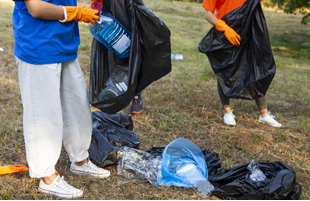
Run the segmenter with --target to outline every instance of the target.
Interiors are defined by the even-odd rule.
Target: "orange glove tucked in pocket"
[[[95,24],[95,20],[99,20],[101,18],[96,14],[98,14],[98,10],[95,10],[89,7],[83,6],[73,7],[75,6],[63,6],[65,9],[65,21],[60,21],[63,22],[67,22],[75,20],[76,21],[88,23],[90,22],[93,24]]]
[[[239,42],[241,39],[240,35],[239,35],[223,21],[222,20],[218,20],[215,26],[215,28],[219,31],[223,31],[224,33],[224,34],[228,40],[231,44],[237,46],[235,45],[240,45],[240,42]]]

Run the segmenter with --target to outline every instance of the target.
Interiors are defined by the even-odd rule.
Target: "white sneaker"
[[[83,191],[80,190],[75,188],[67,183],[64,179],[65,178],[61,177],[58,175],[55,179],[52,184],[48,185],[44,183],[42,179],[40,181],[38,189],[39,190],[44,193],[53,195],[58,197],[65,198],[75,198],[80,197],[83,195]]]
[[[78,166],[73,163],[71,163],[70,171],[73,173],[77,174],[93,176],[94,177],[105,178],[110,176],[110,171],[103,169],[98,167],[90,161],[90,159],[87,160],[89,161],[81,166]]]
[[[224,123],[228,125],[236,125],[235,116],[232,112],[234,111],[232,110],[229,112],[224,114],[223,120],[224,118]]]
[[[275,120],[277,118],[269,113],[271,112],[268,112],[268,116],[264,117],[263,118],[260,114],[259,118],[259,122],[266,123],[271,126],[274,127],[280,127],[283,125],[279,123]]]

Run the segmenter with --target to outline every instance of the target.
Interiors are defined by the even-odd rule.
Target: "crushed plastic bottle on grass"
[[[252,160],[249,164],[247,168],[248,169],[252,172],[250,176],[250,179],[255,182],[259,182],[266,181],[266,179],[267,179],[265,175],[259,168],[259,164],[254,160]]]
[[[139,150],[127,147],[125,147],[120,151],[118,153],[118,164],[117,168],[119,177],[118,178],[118,185],[119,185],[133,181],[148,182],[155,186],[158,186],[157,181],[158,173],[161,166],[162,160],[160,156],[154,157],[150,154]]]
[[[192,188],[198,192],[202,196],[206,197],[211,195],[214,190],[214,186],[208,181],[208,171],[205,159],[203,154],[199,147],[189,140],[182,138],[180,138],[168,145],[165,149],[162,155],[163,159],[159,156],[155,157],[152,154],[131,148],[126,147],[122,150],[118,152],[118,176],[119,174],[118,185],[132,181],[149,182],[155,186],[175,186],[179,187]]]
[[[171,53],[171,60],[175,60],[173,59],[178,60],[183,60],[183,55],[178,54],[174,55],[176,54]]]

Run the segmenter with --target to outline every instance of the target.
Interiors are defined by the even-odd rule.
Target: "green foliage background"
[[[308,22],[310,22],[310,0],[263,0],[262,3],[264,6],[271,7],[275,7],[282,10],[286,13],[295,14],[299,13],[305,15],[303,19],[302,18],[302,23],[305,24]],[[201,3],[204,1],[202,0],[165,0],[170,2],[175,1],[189,2],[196,3]]]
[[[270,0],[273,6],[275,5],[284,10],[285,13],[296,14],[296,13],[300,13],[305,15],[302,20],[302,23],[305,24],[308,22],[309,22],[310,12],[310,0]]]

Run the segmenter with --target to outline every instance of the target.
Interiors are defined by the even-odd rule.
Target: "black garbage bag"
[[[203,150],[202,152],[206,161],[208,169],[208,178],[211,177],[216,174],[217,171],[220,167],[221,169],[221,162],[219,154],[215,153],[216,152],[211,152],[207,150]]]
[[[111,13],[126,29],[130,31],[132,35],[130,53],[129,57],[122,59],[118,58],[112,53],[102,44],[94,38],[92,43],[91,60],[91,67],[89,87],[89,93],[90,103],[95,107],[106,113],[111,114],[115,113],[125,108],[131,101],[134,95],[140,92],[153,82],[168,74],[171,70],[171,55],[170,32],[166,25],[145,6],[141,0],[103,0],[102,10]],[[103,89],[106,88],[105,84],[109,77],[113,75],[123,75],[124,73],[128,78],[128,90],[120,96],[102,101],[98,101],[98,96]]]
[[[218,168],[221,168],[221,163],[219,155],[217,153],[208,151],[207,150],[203,150],[202,152],[206,161],[208,170],[208,177],[214,176],[214,174],[216,174]],[[155,159],[158,156],[162,157],[162,154],[165,148],[166,147],[153,147],[145,152],[152,154]]]
[[[267,27],[264,15],[261,7],[260,0],[247,0],[242,6],[226,14],[222,19],[229,26],[235,30],[241,37],[240,46],[234,46],[228,41],[223,32],[220,32],[213,27],[201,41],[198,46],[199,51],[207,55],[213,70],[217,77],[219,83],[225,95],[230,98],[255,99],[265,95],[272,80],[275,75],[276,69],[275,62],[272,54]]]
[[[302,188],[296,181],[296,174],[294,170],[282,162],[278,161],[274,162],[256,162],[259,168],[267,178],[265,181],[255,182],[251,179],[252,172],[248,169],[249,163],[243,164],[232,168],[226,169],[223,168],[218,170],[221,166],[220,156],[217,153],[203,150],[203,154],[207,164],[208,172],[208,179],[215,189],[212,194],[222,199],[231,199],[235,200],[238,199],[245,200],[249,199],[254,200],[267,199],[280,200],[278,199],[297,200],[302,195]],[[146,151],[154,156],[154,157],[161,156],[165,147],[154,147]]]
[[[133,127],[131,116],[123,113],[119,113],[110,115],[102,112],[97,111],[92,113],[93,128],[92,133],[92,139],[89,150],[89,157],[91,161],[99,167],[103,167],[109,165],[117,164],[117,152],[121,148],[125,146],[134,148],[139,149],[140,140],[136,134],[132,131]]]
[[[293,169],[288,166],[280,161],[270,162],[269,163],[263,162],[258,163],[259,165],[259,169],[263,172],[267,179],[265,181],[255,182],[250,178],[251,171],[247,168],[249,163],[241,165],[228,169],[221,169],[213,176],[209,176],[209,182],[213,184],[215,188],[214,195],[222,199],[260,200],[270,199],[273,200],[296,200],[300,197],[302,193],[302,189],[296,181],[296,174]]]

